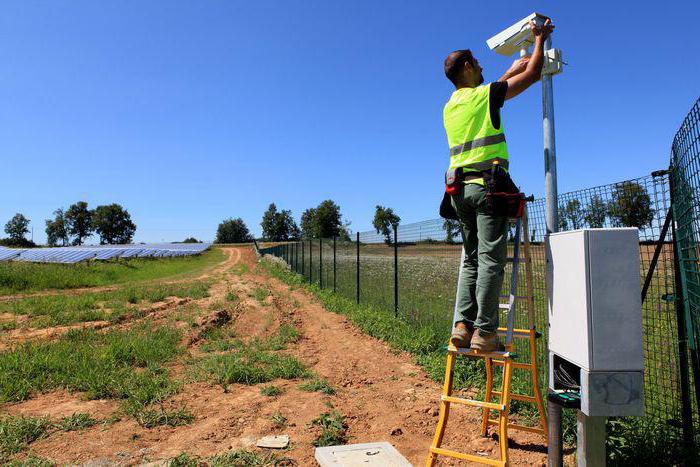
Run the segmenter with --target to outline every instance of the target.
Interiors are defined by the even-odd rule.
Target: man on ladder
[[[542,26],[530,24],[535,40],[534,51],[531,57],[522,57],[496,82],[485,85],[481,67],[469,50],[459,50],[449,54],[444,63],[445,74],[457,88],[444,107],[444,124],[450,149],[450,166],[446,176],[446,192],[439,212],[444,217],[459,220],[462,231],[464,254],[458,286],[455,325],[449,342],[456,348],[471,348],[480,352],[490,352],[500,349],[497,334],[499,315],[499,298],[504,275],[509,207],[507,197],[498,197],[493,194],[515,194],[519,192],[508,175],[508,155],[500,112],[505,100],[512,99],[540,79],[542,67],[544,42],[554,28],[548,18]]]

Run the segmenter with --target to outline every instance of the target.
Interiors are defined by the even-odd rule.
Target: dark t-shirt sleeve
[[[506,81],[500,82],[497,81],[490,84],[490,114],[492,122],[495,128],[500,128],[500,109],[504,104],[506,95],[508,88],[508,84]]]

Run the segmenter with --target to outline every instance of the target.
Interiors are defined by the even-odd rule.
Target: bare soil
[[[437,421],[440,384],[430,380],[409,354],[397,352],[386,344],[362,333],[343,316],[327,311],[307,292],[290,289],[286,284],[257,271],[254,251],[248,247],[226,248],[227,260],[207,275],[215,280],[208,298],[184,304],[199,317],[211,313],[211,307],[232,291],[239,299],[232,321],[228,323],[239,336],[272,336],[282,321],[294,323],[302,337],[284,351],[302,360],[313,372],[326,379],[338,391],[333,396],[299,391],[300,380],[272,382],[285,390],[277,397],[262,396],[259,386],[231,385],[226,393],[219,385],[201,382],[186,383],[178,394],[167,401],[166,406],[185,407],[196,417],[188,426],[145,429],[121,412],[118,401],[88,401],[81,395],[59,391],[37,395],[26,402],[1,405],[0,412],[55,417],[84,411],[105,422],[83,431],[56,432],[31,444],[30,452],[60,464],[135,465],[171,458],[183,452],[198,456],[209,456],[242,447],[253,449],[256,439],[269,434],[289,434],[291,446],[278,454],[292,459],[300,466],[315,465],[313,443],[319,428],[308,426],[312,420],[332,406],[343,415],[347,424],[350,443],[389,441],[416,466],[424,463]],[[482,438],[479,433],[480,413],[470,408],[454,407],[443,446],[480,455],[497,456],[499,442],[493,437]],[[513,465],[546,465],[545,439],[535,434],[512,432],[510,454]],[[142,319],[167,322],[180,309],[165,306]],[[267,288],[273,294],[261,303],[251,296],[251,291],[259,287]],[[289,421],[285,428],[274,428],[270,416],[280,412]],[[249,266],[250,273],[236,274],[229,269],[240,261]],[[200,353],[197,341],[187,344],[189,354],[195,356]],[[466,465],[441,458],[441,465]],[[181,362],[174,365],[176,370],[185,365]]]

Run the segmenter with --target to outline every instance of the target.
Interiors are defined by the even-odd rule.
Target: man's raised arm
[[[506,100],[515,97],[540,79],[543,62],[543,56],[544,42],[554,29],[554,25],[551,24],[551,20],[547,18],[544,24],[540,27],[536,26],[531,20],[531,28],[535,38],[534,50],[532,56],[525,60],[526,64],[524,70],[512,76],[507,77],[508,88],[506,94]],[[506,76],[513,68],[517,69],[516,64],[522,61],[527,57],[523,57],[515,62],[511,68],[506,72]]]

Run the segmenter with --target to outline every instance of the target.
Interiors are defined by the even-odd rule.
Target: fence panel
[[[400,226],[398,236],[398,312],[403,319],[419,327],[428,326],[445,335],[446,342],[452,320],[461,245],[458,225],[438,219]],[[683,422],[682,388],[688,385],[688,370],[678,351],[686,346],[679,338],[675,304],[675,286],[672,237],[669,233],[664,242],[643,303],[643,331],[645,358],[645,399],[647,416],[663,425],[670,433],[679,435]],[[671,201],[668,173],[655,175],[563,194],[559,198],[560,230],[602,227],[635,226],[639,228],[640,252],[640,285],[645,280]],[[324,288],[333,288],[333,269],[335,265],[336,292],[354,300],[357,292],[357,241],[336,241],[335,264],[333,260],[333,239],[298,242],[299,270],[317,284],[322,270]],[[360,302],[394,312],[394,247],[391,241],[373,231],[359,233]],[[541,385],[547,382],[547,360],[546,337],[547,304],[545,284],[545,207],[543,198],[529,203],[529,236],[531,251],[536,326],[545,336],[537,342]],[[694,204],[686,210],[694,214],[684,223],[696,230],[679,230],[686,240],[685,255],[697,254],[700,206]],[[682,188],[686,194],[700,187],[700,179],[694,171],[695,178],[685,177]],[[519,302],[515,326],[527,327],[526,303]],[[697,317],[700,304],[700,294],[689,299],[690,317]],[[525,268],[521,264],[518,295],[526,295]],[[688,131],[696,139],[689,146],[698,160],[697,128]],[[690,280],[696,280],[700,292],[700,277],[688,268]],[[515,349],[524,358],[529,358],[527,347]],[[323,246],[323,267],[319,266],[321,242]],[[509,277],[512,262],[506,265],[505,278]],[[509,281],[504,280],[503,295],[507,294]],[[512,225],[508,250],[512,256]],[[688,202],[697,203],[698,197],[687,197]],[[278,249],[273,254],[286,254]],[[693,407],[697,409],[697,401],[693,399]]]

